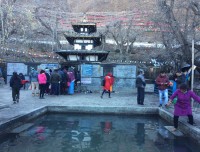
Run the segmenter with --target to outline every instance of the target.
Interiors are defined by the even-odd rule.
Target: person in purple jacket
[[[175,131],[178,127],[178,122],[179,116],[188,116],[189,122],[189,124],[193,125],[193,118],[191,104],[191,98],[192,98],[199,103],[200,103],[200,97],[196,95],[193,91],[189,90],[188,89],[187,84],[181,84],[179,89],[176,90],[172,95],[169,100],[168,104],[167,104],[168,106],[172,104],[173,99],[177,97],[177,101],[174,106],[174,119],[173,117],[174,123],[174,130],[171,131]]]

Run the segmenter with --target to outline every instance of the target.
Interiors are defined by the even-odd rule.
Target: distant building
[[[74,31],[73,32],[69,31],[63,34],[69,43],[70,44],[74,46],[74,50],[62,50],[56,51],[56,53],[63,57],[66,61],[91,62],[101,62],[107,58],[109,52],[108,51],[100,50],[94,50],[94,48],[101,45],[102,43],[102,35],[100,35],[97,31],[96,23],[87,22],[84,18],[83,22],[81,22],[73,24],[72,25]]]

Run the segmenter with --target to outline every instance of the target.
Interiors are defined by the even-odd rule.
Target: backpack
[[[101,86],[105,86],[105,80],[104,78],[101,82]]]

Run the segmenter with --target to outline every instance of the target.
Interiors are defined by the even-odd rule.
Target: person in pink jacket
[[[39,76],[38,74],[38,78],[40,93],[39,98],[42,99],[44,99],[44,95],[46,87],[47,77],[46,79],[45,71],[43,70],[41,70]]]
[[[173,99],[177,97],[177,101],[174,106],[174,132],[178,127],[178,120],[179,116],[188,116],[189,120],[189,124],[193,125],[193,118],[191,104],[191,98],[192,98],[199,103],[200,103],[200,97],[196,95],[193,91],[189,90],[188,89],[187,84],[184,83],[180,85],[180,88],[175,91],[170,98],[168,104],[167,104],[168,106],[172,103]]]

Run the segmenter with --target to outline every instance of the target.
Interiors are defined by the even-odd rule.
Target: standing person
[[[58,73],[58,69],[55,69],[54,72],[52,72],[50,80],[51,84],[51,95],[59,95],[60,89],[59,91],[60,87],[59,86],[61,79],[60,75]]]
[[[38,74],[37,70],[36,70],[33,68],[31,68],[31,71],[29,75],[30,79],[32,92],[32,96],[39,95],[39,87],[38,78]]]
[[[144,72],[141,68],[139,71],[139,74],[136,79],[137,94],[137,104],[142,105],[144,105],[144,101],[145,91],[146,82],[145,84]]]
[[[182,83],[186,83],[186,81],[185,74],[182,72],[180,71],[176,73],[175,76],[175,81],[177,85],[177,90],[179,88]]]
[[[111,98],[110,86],[112,85],[112,80],[111,79],[112,75],[113,74],[109,73],[104,77],[105,83],[105,85],[103,87],[103,91],[101,97],[102,99],[103,97],[103,95],[107,90],[109,94],[109,98]]]
[[[189,124],[193,125],[193,118],[191,104],[191,98],[192,98],[199,103],[200,103],[200,97],[196,95],[193,91],[189,90],[187,84],[184,83],[180,85],[180,88],[175,91],[170,98],[168,104],[167,104],[168,106],[172,104],[173,99],[177,97],[177,101],[174,106],[174,130],[172,131],[175,131],[178,127],[178,122],[179,116],[188,116],[189,121]]]
[[[65,94],[67,94],[68,90],[68,73],[65,67],[64,67],[63,71],[65,75],[65,79],[66,77],[65,82],[66,82],[65,87]]]
[[[159,107],[162,107],[163,101],[163,96],[164,98],[164,104],[166,107],[168,100],[168,87],[170,84],[169,78],[168,77],[164,71],[160,71],[160,73],[158,77],[156,79],[156,81],[155,81],[158,86],[159,98]]]
[[[72,68],[70,68],[67,73],[68,73],[68,85],[69,83],[68,88],[68,94],[74,94],[74,85],[75,77],[74,72]]]
[[[66,93],[65,89],[66,85],[66,75],[63,70],[65,69],[63,68],[58,70],[58,74],[59,74],[61,78],[60,86],[59,90],[60,88],[60,94],[62,95]]]
[[[24,77],[23,73],[19,73],[19,76],[21,80],[25,80],[25,75]],[[24,88],[25,91],[25,86],[26,82],[23,83],[25,84],[22,84]]]
[[[39,76],[38,74],[38,79],[40,92],[39,97],[40,99],[44,99],[44,95],[46,87],[47,78],[45,74],[45,71],[43,70],[41,70]]]
[[[10,86],[12,89],[12,96],[14,104],[17,102],[18,104],[19,100],[20,94],[20,89],[22,86],[21,80],[17,73],[18,72],[13,72],[13,75],[10,80]]]
[[[185,64],[181,69],[181,71],[176,73],[177,79],[176,77],[177,87],[178,89],[179,87],[182,83],[188,84],[186,85],[190,86],[191,84],[190,80],[191,81],[190,77],[191,77],[192,70],[195,70],[196,68],[195,64],[193,67],[193,69],[189,64]]]
[[[46,78],[47,78],[45,90],[45,93],[48,94],[50,93],[50,87],[49,89],[50,83],[50,72],[48,68],[46,68],[45,71]]]

